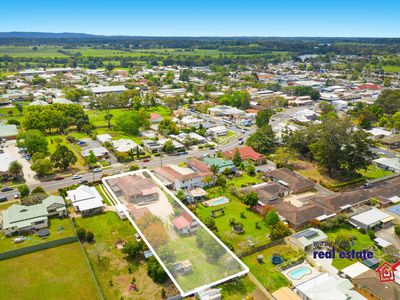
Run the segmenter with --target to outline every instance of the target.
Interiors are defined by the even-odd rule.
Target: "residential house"
[[[195,203],[205,200],[208,193],[204,190],[204,189],[196,187],[198,188],[194,188],[187,191],[187,201],[192,204]]]
[[[17,160],[15,157],[8,153],[0,153],[0,174],[4,175],[8,173],[9,166],[10,166],[12,162]]]
[[[313,228],[306,229],[291,235],[285,238],[286,243],[296,248],[304,251],[308,251],[319,247],[324,245],[322,244],[328,240],[327,235],[319,229]]]
[[[127,175],[125,176],[112,178],[108,180],[108,184],[117,197],[122,198],[127,202],[141,205],[150,203],[158,200],[159,196],[158,189],[156,185],[152,180],[135,175]]]
[[[265,172],[265,177],[269,180],[275,181],[288,188],[291,192],[296,193],[302,193],[316,189],[315,188],[315,183],[311,180],[305,178],[298,174],[293,172],[287,168],[281,168],[271,171]]]
[[[162,151],[163,147],[163,145],[156,141],[150,140],[145,140],[142,142],[144,147],[146,150],[147,151],[151,153],[160,153]]]
[[[327,273],[323,273],[307,281],[296,286],[296,290],[298,295],[304,300],[321,300],[325,299],[346,300],[368,300],[355,290],[351,282],[347,279],[334,277]],[[387,299],[395,299],[393,298],[384,298]]]
[[[101,134],[96,136],[96,140],[101,144],[105,143],[106,142],[111,142],[112,138],[112,136],[108,134]]]
[[[131,152],[137,154],[138,152],[141,153],[143,152],[143,148],[133,141],[129,139],[118,139],[120,140],[115,140],[111,141],[111,143],[115,151],[125,153]]]
[[[151,113],[150,116],[150,122],[153,123],[158,123],[162,121],[163,119],[164,118],[160,115],[156,113]]]
[[[119,94],[128,89],[124,87],[126,86],[116,85],[114,86],[101,86],[91,87],[90,89],[94,96],[100,96],[100,95],[112,93],[113,94]]]
[[[33,230],[37,230],[48,227],[48,217],[55,216],[62,217],[67,215],[66,206],[61,196],[50,196],[41,202],[43,203],[28,206],[15,204],[2,212],[2,227],[5,234],[10,235],[17,233],[29,232]]]
[[[387,136],[382,139],[381,138],[381,143],[388,146],[391,149],[398,149],[400,146],[400,134],[396,134],[388,136]]]
[[[225,126],[214,126],[216,127],[211,127],[206,130],[206,134],[209,136],[217,137],[218,136],[223,136],[228,134],[228,132]]]
[[[208,165],[202,161],[196,158],[192,158],[187,161],[189,167],[200,174],[203,178],[207,176],[212,176],[213,174],[210,170]]]
[[[380,158],[372,160],[372,164],[380,168],[398,173],[400,172],[400,159],[398,158],[393,158],[384,157]]]
[[[244,188],[243,191],[245,194],[250,192],[253,191],[257,193],[259,201],[259,204],[263,206],[266,205],[272,205],[278,203],[281,199],[283,197],[288,195],[288,189],[280,184],[275,182],[267,182],[265,183],[258,184],[247,188]]]
[[[103,200],[101,196],[98,192],[95,187],[90,187],[85,185],[81,185],[74,190],[67,191],[67,199],[70,200],[75,211],[80,213],[83,216],[89,215],[102,212],[104,207]]]
[[[203,177],[197,172],[189,168],[183,168],[176,165],[171,165],[160,167],[156,167],[153,171],[155,175],[163,181],[166,186],[172,186],[175,190],[184,189],[189,189],[197,187],[203,187],[204,185],[203,180],[202,182]]]
[[[221,105],[217,105],[219,106],[212,107],[208,109],[208,114],[210,114],[212,116],[225,117],[233,119],[238,119],[245,115],[245,113],[244,111],[234,107],[227,106]]]
[[[5,139],[6,140],[15,140],[18,133],[18,130],[16,125],[10,125],[0,124],[0,141]]]
[[[364,272],[359,275],[351,279],[354,285],[356,290],[362,295],[371,300],[400,299],[400,286],[396,283],[392,282],[388,282],[382,283],[379,278],[379,274],[370,268],[368,271]]]
[[[376,208],[372,208],[365,212],[355,215],[351,216],[348,222],[357,228],[362,228],[366,230],[372,229],[385,228],[389,227],[389,226],[393,225],[392,221],[394,220],[394,217]]]
[[[260,164],[264,163],[266,159],[264,155],[257,152],[251,147],[249,146],[243,146],[245,147],[238,148],[224,152],[222,154],[225,158],[232,159],[234,156],[236,151],[238,151],[242,161],[246,160],[248,159],[252,161],[256,164]]]
[[[227,169],[233,172],[237,171],[236,170],[236,168],[231,160],[227,160],[217,157],[205,157],[202,161],[210,167],[214,165],[218,167],[218,171],[222,173],[223,172]]]
[[[172,221],[174,228],[178,233],[183,235],[186,234],[190,234],[195,232],[199,229],[199,225],[197,221],[187,212],[186,211]]]
[[[190,115],[186,116],[184,116],[180,121],[181,124],[187,127],[192,127],[199,128],[201,123],[202,125],[204,122],[204,120],[199,118],[194,117]]]
[[[86,158],[87,157],[89,156],[91,152],[93,152],[97,159],[103,158],[108,156],[109,152],[105,147],[101,146],[102,147],[98,147],[86,149],[81,152],[82,156]]]

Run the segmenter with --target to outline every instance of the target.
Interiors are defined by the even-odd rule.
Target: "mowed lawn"
[[[78,243],[73,243],[61,246],[16,257],[11,259],[0,261],[0,272],[1,276],[0,285],[0,300],[19,299],[39,299],[43,300],[50,299],[100,299],[92,276],[88,264],[85,262],[83,253]]]
[[[221,195],[225,196],[231,200],[228,204],[211,207],[205,207],[199,203],[196,211],[200,219],[204,221],[205,218],[210,217],[211,211],[222,208],[224,209],[225,214],[221,216],[214,218],[216,226],[218,230],[217,234],[225,241],[229,241],[233,245],[235,254],[251,249],[248,241],[251,240],[257,246],[270,242],[267,237],[269,234],[269,230],[263,221],[263,218],[252,211],[249,210],[247,206],[242,203],[238,198],[227,192],[218,188],[214,188],[209,191],[216,190],[220,191],[215,193],[209,193],[212,197]],[[244,233],[238,234],[232,231],[232,227],[229,222],[232,218],[244,225]],[[244,214],[244,218],[240,217],[242,212]],[[256,226],[258,223],[258,229]]]
[[[105,116],[105,112],[104,111],[96,110],[87,110],[85,111],[89,117],[91,123],[98,127],[107,126],[107,123],[104,117]],[[151,113],[157,113],[164,117],[168,117],[171,116],[172,112],[169,108],[160,106],[155,107],[151,108],[146,108],[146,112]],[[129,109],[119,108],[117,109],[113,109],[109,112],[114,116],[111,120],[111,125],[115,127],[115,121],[118,116],[126,112],[129,112]]]

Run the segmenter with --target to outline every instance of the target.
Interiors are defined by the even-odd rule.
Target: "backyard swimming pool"
[[[228,203],[231,201],[227,198],[222,196],[223,197],[218,197],[204,202],[202,203],[206,206],[216,206]]]
[[[302,266],[300,267],[295,269],[289,272],[288,275],[291,278],[295,280],[299,280],[306,275],[308,275],[312,273],[311,269],[306,266]]]

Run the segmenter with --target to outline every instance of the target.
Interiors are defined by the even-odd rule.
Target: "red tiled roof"
[[[379,90],[382,88],[378,85],[374,84],[362,84],[357,87],[357,89],[364,90]]]
[[[150,116],[151,121],[152,120],[157,119],[161,117],[162,117],[162,116],[156,113],[151,113]]]
[[[172,221],[173,225],[179,230],[180,230],[187,226],[190,226],[191,222],[192,224],[193,219],[188,213],[184,212],[184,213]]]
[[[256,161],[264,159],[264,155],[261,154],[255,151],[252,147],[248,146],[244,146],[244,147],[234,149],[229,151],[224,152],[224,155],[228,157],[228,158],[232,158],[236,150],[237,149],[238,149],[240,155],[243,160],[248,159],[252,159],[250,160]]]

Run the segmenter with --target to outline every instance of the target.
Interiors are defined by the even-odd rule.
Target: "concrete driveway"
[[[31,170],[31,163],[25,159],[22,155],[18,153],[18,148],[16,145],[16,141],[8,141],[5,148],[3,148],[4,152],[9,154],[15,158],[21,164],[23,168],[23,172],[25,180],[27,185],[35,184],[40,182],[35,178],[36,174],[35,172]]]
[[[375,235],[391,243],[398,249],[400,249],[400,239],[395,235],[394,230],[394,226],[392,226],[388,228],[380,229],[380,230],[375,232]]]

